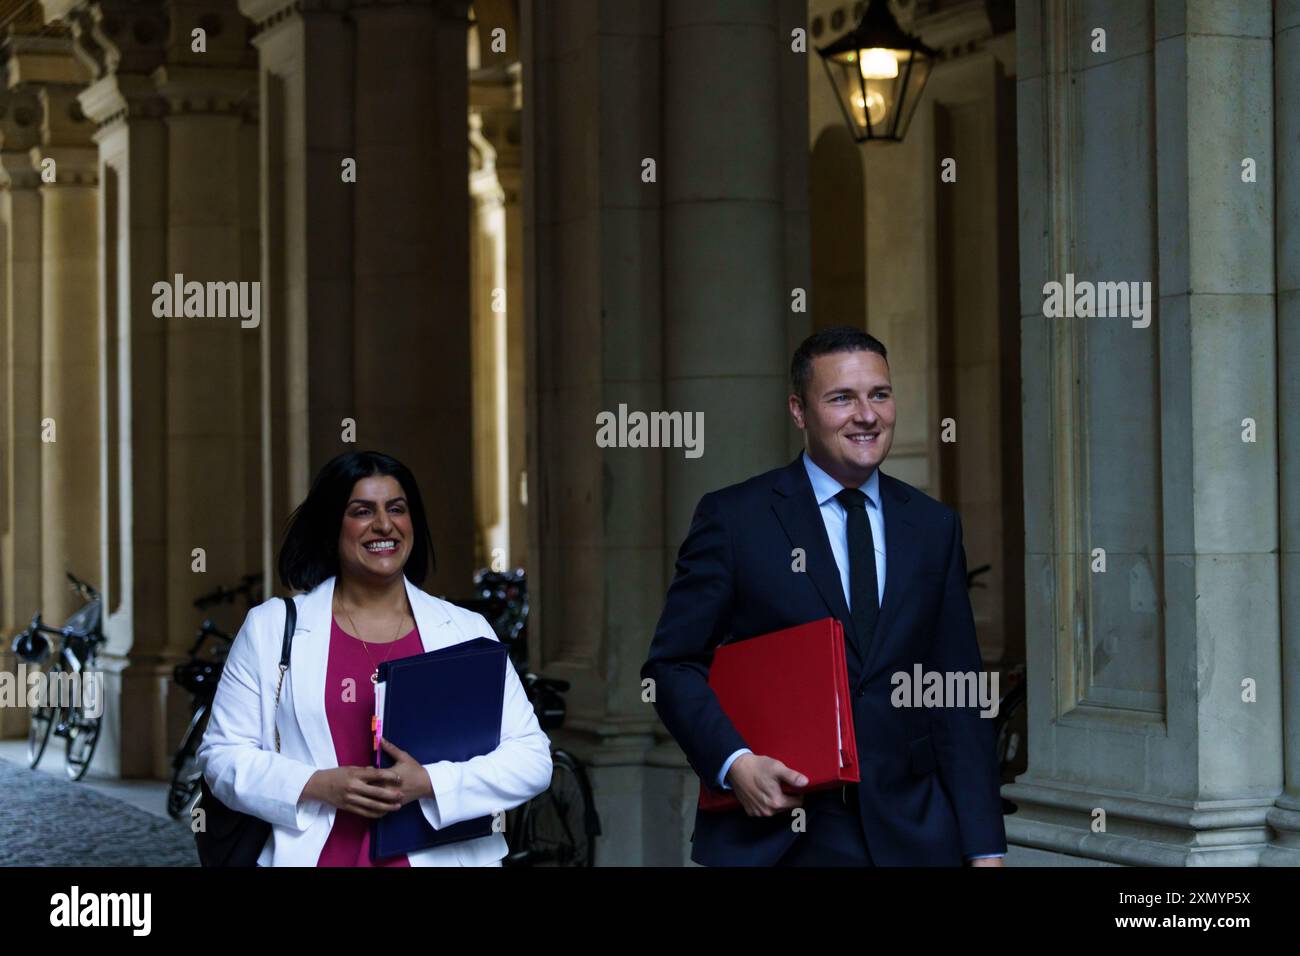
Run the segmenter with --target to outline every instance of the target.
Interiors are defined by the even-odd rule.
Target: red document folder
[[[810,779],[805,791],[828,789],[860,779],[845,655],[843,626],[832,617],[718,647],[709,672],[709,683],[723,709],[749,748],[757,754],[774,758]],[[708,811],[740,808],[739,801],[731,791],[714,789],[714,780],[701,783],[699,808]]]

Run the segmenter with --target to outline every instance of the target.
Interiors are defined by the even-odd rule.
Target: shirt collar
[[[818,506],[823,505],[845,488],[819,466],[804,452],[802,456],[803,463],[811,483]],[[879,471],[876,467],[860,489],[877,509],[880,509],[879,482]]]

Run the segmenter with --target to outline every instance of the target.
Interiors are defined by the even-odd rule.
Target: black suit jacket
[[[978,672],[982,667],[968,594],[960,520],[954,511],[899,480],[879,473],[886,534],[886,588],[875,635],[864,662],[851,639],[852,621],[820,512],[801,456],[789,465],[702,497],[679,553],[675,575],[641,676],[655,681],[655,707],[697,773],[712,786],[727,757],[746,745],[707,685],[708,668],[717,645],[832,616],[843,622],[861,776],[860,811],[869,850],[877,865],[960,865],[968,857],[1006,851],[991,719],[980,718],[978,708],[911,708],[891,706],[891,676],[921,664],[926,672]],[[697,812],[692,859],[705,865],[770,865],[778,860],[797,836],[786,813],[763,819],[737,812]],[[794,570],[796,548],[805,552],[805,571]]]

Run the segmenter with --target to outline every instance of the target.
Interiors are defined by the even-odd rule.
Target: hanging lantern
[[[937,54],[918,39],[904,32],[889,9],[888,0],[871,0],[858,25],[851,31],[818,51],[855,142],[900,142],[905,134],[930,73]]]

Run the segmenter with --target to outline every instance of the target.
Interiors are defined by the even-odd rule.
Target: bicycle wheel
[[[47,693],[43,704],[31,708],[27,753],[30,767],[34,770],[42,758],[49,740],[53,726],[57,723],[60,715],[57,706],[51,703],[49,694]],[[48,686],[54,686],[50,680],[63,668],[56,662],[44,676]]]
[[[526,841],[531,865],[548,866],[585,867],[594,865],[595,836],[598,829],[591,825],[595,817],[590,789],[580,765],[567,752],[557,751],[553,755],[553,775],[550,787],[531,801],[527,814]]]
[[[198,769],[196,755],[208,722],[210,709],[205,702],[195,711],[182,743],[173,760],[173,772],[167,799],[167,811],[170,817],[188,820],[200,794],[201,774]]]
[[[102,716],[92,717],[86,713],[83,705],[79,702],[69,709],[67,717],[66,759],[65,770],[69,780],[78,781],[82,779],[90,766],[99,737],[102,724]]]

